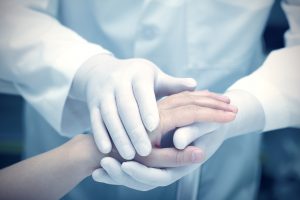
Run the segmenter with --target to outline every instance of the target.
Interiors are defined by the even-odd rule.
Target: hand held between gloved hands
[[[203,155],[201,149],[194,147],[189,147],[182,151],[174,148],[158,148],[163,134],[173,129],[200,121],[219,122],[228,122],[235,118],[236,107],[230,105],[228,98],[205,91],[197,92],[185,92],[167,97],[158,103],[161,119],[159,128],[151,134],[152,143],[154,148],[149,156],[145,157],[137,156],[135,161],[128,161],[121,164],[116,159],[109,157],[102,159],[101,164],[103,168],[98,169],[93,172],[93,177],[95,181],[111,184],[122,185],[139,190],[148,190],[156,187],[171,184],[194,169],[199,165],[190,165],[203,161]],[[195,149],[199,157],[192,156]],[[152,168],[148,166],[164,168],[166,169]]]
[[[167,75],[160,71],[152,62],[142,59],[131,59],[121,60],[109,55],[97,55],[88,60],[79,70],[76,74],[71,90],[72,97],[86,102],[90,112],[90,119],[95,141],[100,151],[104,153],[109,153],[112,148],[112,141],[120,155],[125,159],[133,159],[136,151],[141,156],[149,155],[151,151],[151,143],[147,134],[147,130],[152,131],[159,125],[159,115],[156,102],[156,95],[161,95],[163,96],[187,90],[193,90],[197,84],[193,79],[183,78],[175,78]]]

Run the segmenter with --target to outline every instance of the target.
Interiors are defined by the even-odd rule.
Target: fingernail
[[[123,158],[127,160],[131,160],[133,159],[135,155],[135,151],[133,149],[130,145],[124,145],[122,154],[121,152],[119,152],[122,156]]]
[[[198,163],[202,161],[204,156],[202,151],[198,150],[194,150],[192,153],[191,159],[192,163]]]
[[[147,116],[145,123],[146,123],[145,125],[148,131],[152,132],[153,131],[156,129],[159,123],[158,119],[151,114]]]

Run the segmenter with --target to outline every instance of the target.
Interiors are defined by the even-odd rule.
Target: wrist
[[[231,101],[231,104],[235,105],[238,109],[238,112],[234,121],[226,124],[222,127],[226,132],[226,138],[228,138],[249,133],[255,132],[262,131],[265,125],[265,116],[264,111],[260,102],[256,98],[256,97],[245,91],[241,90],[229,90],[225,95],[229,97]]]
[[[105,156],[100,152],[99,152],[92,136],[87,134],[79,134],[69,141],[68,148],[68,157],[71,158],[71,161],[76,168],[77,168],[77,172],[82,174],[86,177],[91,175],[94,170],[100,167],[100,160]]]

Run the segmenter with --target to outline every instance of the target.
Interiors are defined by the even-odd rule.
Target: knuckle
[[[135,77],[132,85],[134,90],[136,91],[140,91],[141,89],[141,91],[145,89],[146,81],[139,77]]]
[[[124,76],[124,73],[117,71],[119,72],[112,73],[109,77],[106,83],[107,84],[115,84],[122,83],[126,82],[126,76]]]
[[[180,165],[184,163],[184,155],[180,150],[178,153],[177,151],[176,157],[176,161],[175,161],[177,165]]]
[[[153,69],[155,66],[155,64],[148,60],[146,59],[141,58],[137,59],[140,63],[146,65],[144,66],[150,69]]]

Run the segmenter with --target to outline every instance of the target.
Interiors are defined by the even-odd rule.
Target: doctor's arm
[[[200,148],[204,152],[205,156],[204,160],[199,164],[177,168],[166,168],[162,169],[145,166],[135,161],[130,161],[122,163],[121,170],[133,179],[145,184],[154,187],[169,185],[184,176],[190,173],[211,157],[218,149],[226,139],[240,135],[289,127],[300,127],[300,95],[299,91],[300,79],[299,63],[300,47],[292,47],[272,52],[261,68],[249,76],[244,78],[237,82],[230,88],[226,94],[230,99],[232,104],[236,105],[239,111],[234,121],[224,124],[214,124],[214,126],[210,123],[197,123],[177,129],[174,134],[173,138],[175,147],[179,149],[184,149],[187,145],[192,144]]]
[[[164,96],[186,90],[193,90],[197,83],[191,79],[177,78],[169,76],[161,71],[155,64],[143,59],[117,59],[110,52],[99,45],[87,41],[74,31],[60,23],[56,18],[58,7],[62,5],[56,0],[52,1],[28,0],[19,1],[15,0],[8,1],[0,0],[0,9],[0,92],[17,93],[23,96],[25,100],[35,108],[59,134],[70,137],[91,129],[94,134],[96,143],[100,151],[104,153],[110,153],[113,143],[123,158],[132,159],[136,152],[140,155],[148,155],[151,150],[151,145],[146,131],[152,131],[159,125],[159,115],[156,104],[156,96]]]
[[[229,134],[225,137],[230,137],[260,131],[267,131],[289,127],[300,127],[300,95],[299,91],[300,79],[300,63],[299,59],[300,51],[300,0],[287,0],[282,2],[282,6],[288,19],[290,28],[284,35],[285,39],[286,47],[275,51],[271,52],[261,67],[250,75],[241,79],[235,83],[227,90],[226,94],[239,109],[239,113],[235,121],[219,128],[215,131]],[[199,136],[207,134],[203,132],[184,134],[191,131],[181,129],[182,133],[175,134],[175,146],[182,148],[189,142],[193,141]],[[182,137],[189,137],[184,145],[178,140]],[[194,126],[191,130],[197,130]]]
[[[206,128],[212,125],[208,123],[198,123],[177,129],[173,138],[175,147],[179,149],[183,149],[188,145],[192,143],[203,150],[206,156],[203,162],[207,160],[213,155],[226,139],[240,135],[264,131],[268,131],[288,127],[300,127],[300,95],[299,91],[300,79],[300,63],[299,59],[300,51],[300,5],[294,0],[283,2],[283,8],[287,16],[289,22],[290,28],[285,35],[286,47],[271,53],[261,67],[251,75],[241,79],[232,85],[225,94],[231,99],[232,104],[236,105],[239,111],[234,121],[226,124],[216,124],[213,131]],[[148,168],[136,162],[131,161],[122,164],[122,170],[134,179],[146,184],[150,184],[154,187],[171,184],[180,178],[196,169],[199,165],[195,167],[186,167],[182,170],[170,169],[163,169]],[[151,170],[153,177],[146,176]]]

